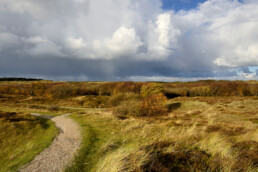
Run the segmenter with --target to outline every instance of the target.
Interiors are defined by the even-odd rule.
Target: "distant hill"
[[[13,77],[9,78],[5,77],[7,78],[0,78],[0,81],[41,81],[42,79],[28,78],[11,78]]]

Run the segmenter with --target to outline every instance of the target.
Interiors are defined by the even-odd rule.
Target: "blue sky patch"
[[[198,6],[198,3],[202,3],[206,1],[207,0],[162,0],[163,5],[162,8],[166,10],[170,10],[172,9],[176,11],[183,10],[187,10],[195,8]]]

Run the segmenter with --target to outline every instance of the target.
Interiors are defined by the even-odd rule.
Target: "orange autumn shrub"
[[[167,99],[162,93],[158,93],[147,97],[141,101],[140,106],[140,112],[141,116],[148,116],[148,117],[152,116],[156,116],[165,114],[167,112],[167,108],[166,105]]]
[[[162,93],[164,89],[162,84],[156,83],[148,83],[144,85],[141,88],[140,92],[141,96],[145,98],[146,97],[157,94]]]

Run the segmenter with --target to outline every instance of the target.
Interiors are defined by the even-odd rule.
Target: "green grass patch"
[[[28,163],[38,154],[51,144],[51,143],[54,138],[58,133],[58,129],[57,129],[52,121],[44,119],[33,117],[30,114],[16,113],[0,112],[0,151],[1,149],[0,158],[0,171],[6,172],[7,171],[15,171],[24,165]]]
[[[93,110],[95,111],[89,110],[89,114],[77,115],[79,114],[74,114],[69,117],[71,117],[77,122],[80,124],[82,130],[81,132],[83,137],[82,146],[78,152],[77,156],[76,156],[72,166],[66,169],[67,172],[88,171],[95,171],[96,167],[95,165],[97,164],[99,159],[100,159],[102,154],[101,152],[101,148],[107,141],[109,139],[113,136],[112,135],[111,133],[115,130],[115,126],[114,128],[108,125],[103,124],[106,122],[103,120],[99,120],[96,116],[96,114],[90,114],[93,112],[99,111],[95,109]],[[90,118],[94,116],[95,116],[94,118]]]

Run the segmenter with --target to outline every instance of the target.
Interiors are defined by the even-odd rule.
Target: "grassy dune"
[[[84,135],[84,141],[81,150],[72,167],[66,170],[69,171],[114,172],[121,171],[205,171],[248,171],[253,172],[258,170],[258,128],[257,124],[258,104],[258,100],[254,98],[233,97],[223,98],[200,98],[179,98],[170,100],[170,104],[176,104],[168,115],[156,117],[148,117],[120,119],[115,116],[110,112],[100,111],[88,111],[83,114],[74,114],[73,117],[82,127]]]
[[[0,111],[0,151],[1,149],[0,158],[0,166],[1,172],[10,171],[14,171],[23,165],[28,163],[33,159],[35,155],[39,154],[43,149],[49,146],[53,139],[58,133],[58,131],[54,125],[54,123],[48,120],[33,117],[29,114],[23,113],[18,113],[12,112],[12,113]]]

